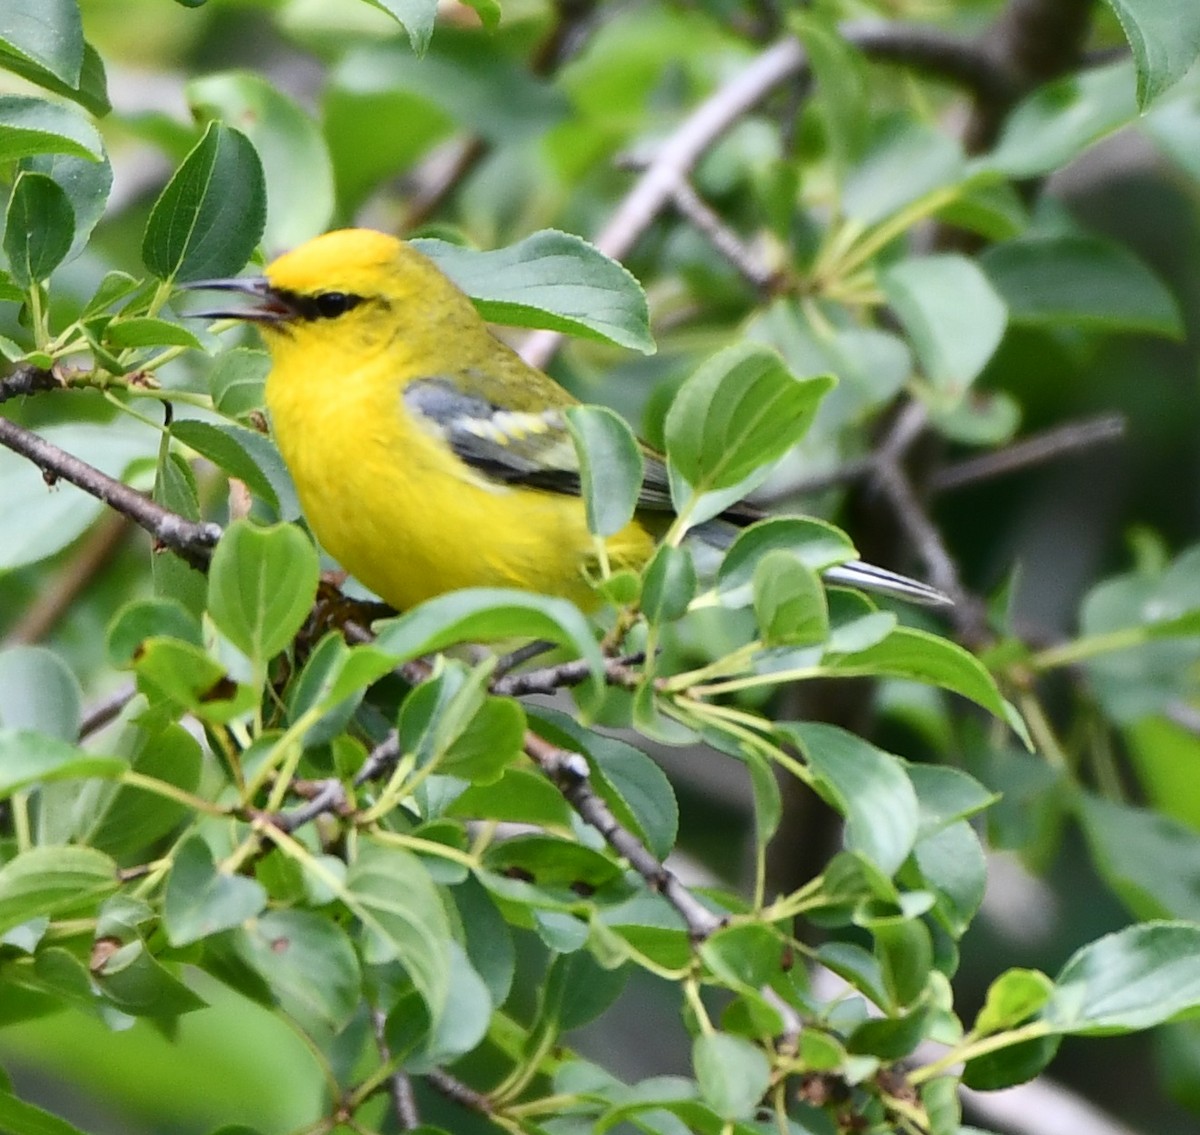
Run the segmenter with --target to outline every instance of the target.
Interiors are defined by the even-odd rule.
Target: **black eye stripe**
[[[312,320],[337,318],[365,301],[365,297],[353,294],[335,291],[324,292],[315,294],[305,294],[280,290],[276,295],[301,319]]]

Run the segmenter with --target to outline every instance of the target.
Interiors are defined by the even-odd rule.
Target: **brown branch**
[[[1105,415],[1056,427],[1015,442],[1004,448],[973,458],[945,466],[932,475],[928,487],[933,492],[945,492],[997,477],[1100,445],[1120,440],[1124,435],[1126,422],[1122,415]]]
[[[213,523],[192,521],[163,507],[148,497],[7,419],[0,417],[0,443],[30,460],[51,477],[70,482],[135,522],[152,536],[156,545],[170,549],[192,566],[204,571],[207,567],[211,553],[221,534],[221,527]]]
[[[9,374],[0,379],[0,404],[11,398],[25,396],[39,392],[60,389],[65,384],[50,370],[24,364],[18,366]]]
[[[137,693],[136,686],[130,685],[112,693],[92,707],[85,713],[81,722],[78,736],[81,741],[101,729],[116,718]]]
[[[725,924],[724,920],[704,906],[656,856],[632,833],[621,826],[607,805],[591,786],[587,762],[580,754],[561,749],[532,732],[526,732],[524,750],[557,788],[585,822],[597,830],[609,845],[628,862],[653,890],[661,894],[683,919],[692,942],[700,943]]]
[[[7,640],[11,643],[33,643],[41,641],[53,628],[73,602],[116,553],[128,530],[128,518],[115,514],[108,514],[89,534],[69,561],[57,572],[8,633]]]

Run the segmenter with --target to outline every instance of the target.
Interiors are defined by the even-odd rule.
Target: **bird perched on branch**
[[[391,235],[353,228],[322,235],[273,261],[263,277],[200,281],[188,286],[244,293],[254,301],[244,308],[202,314],[255,322],[273,358],[265,390],[274,436],[296,485],[303,511],[320,542],[343,567],[393,606],[403,610],[440,593],[469,586],[507,586],[569,598],[587,609],[598,603],[587,577],[595,575],[596,543],[586,524],[577,452],[563,413],[576,399],[494,336],[469,300],[425,255]],[[672,516],[665,460],[644,446],[645,472],[635,516],[606,541],[611,567],[641,569]],[[826,581],[875,590],[922,603],[943,604],[947,598],[933,587],[854,560],[824,570]],[[739,503],[704,530],[740,528],[763,517],[754,507]]]

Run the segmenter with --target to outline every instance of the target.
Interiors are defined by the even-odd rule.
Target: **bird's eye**
[[[331,319],[340,316],[354,307],[361,302],[361,297],[339,292],[324,292],[314,297],[314,307],[318,317]]]

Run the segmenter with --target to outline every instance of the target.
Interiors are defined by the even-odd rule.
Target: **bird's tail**
[[[943,606],[954,605],[951,597],[931,585],[883,568],[857,560],[852,560],[824,569],[823,578],[830,583],[860,588],[927,606]]]

